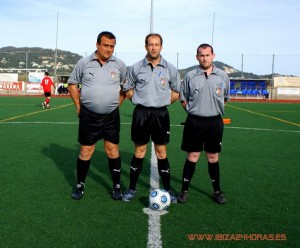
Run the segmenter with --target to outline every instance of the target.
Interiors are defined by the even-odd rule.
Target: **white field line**
[[[145,208],[143,209],[144,213],[145,213],[149,215],[148,222],[148,237],[147,248],[161,248],[162,246],[161,233],[160,216],[168,212],[166,211],[156,211],[152,210],[149,208]],[[150,191],[154,189],[160,188],[159,187],[159,176],[157,166],[157,158],[155,154],[154,145],[152,141],[151,152],[151,156],[150,187]]]
[[[157,163],[157,157],[156,157],[154,144],[152,141],[151,148],[151,163],[150,180],[150,191],[154,190],[159,188],[159,177]]]
[[[160,215],[155,212],[152,213],[154,214],[149,214],[148,225],[148,240],[147,247],[150,248],[158,247],[162,247],[161,233],[160,226]],[[159,179],[157,165],[157,159],[155,154],[154,145],[152,141],[151,150],[151,159],[150,180],[150,191],[153,189],[159,188]]]
[[[226,127],[224,128],[233,129],[248,130],[259,131],[263,131],[278,132],[285,132],[296,133],[300,133],[300,129],[299,131],[297,130],[285,130],[275,129],[271,129],[255,128],[239,127]]]
[[[255,128],[239,127],[229,126],[225,126],[225,129],[235,129],[246,130],[261,131],[280,132],[299,133],[300,133],[300,130],[287,130],[273,129]],[[79,123],[77,122],[44,122],[40,121],[30,122],[6,122],[8,121],[2,122],[0,120],[0,125],[9,124],[44,124],[63,125],[74,125]],[[176,124],[172,124],[169,126],[176,127],[183,127],[183,125]],[[131,125],[131,123],[121,123],[121,125]]]
[[[0,124],[45,124],[60,125],[71,125],[78,124],[78,122],[44,122],[40,121],[28,122],[1,122],[0,120]]]

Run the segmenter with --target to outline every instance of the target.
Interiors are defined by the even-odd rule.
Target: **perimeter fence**
[[[291,95],[291,98],[300,99],[300,90],[299,86],[300,82],[300,56],[294,55],[261,55],[239,54],[216,54],[215,63],[217,67],[220,67],[226,71],[234,84],[230,85],[236,90],[232,97],[269,99],[267,98],[282,98],[282,95]],[[55,50],[48,49],[38,52],[30,50],[10,51],[0,52],[0,94],[41,94],[42,92],[39,84],[45,71],[48,71],[57,84],[66,82],[76,63],[80,58],[88,55],[94,52],[74,53],[59,50]],[[197,66],[197,61],[194,53],[161,53],[164,58],[178,68],[182,79],[187,72]],[[144,57],[146,53],[132,53],[116,52],[115,55],[123,60],[129,66]],[[274,77],[293,78],[294,85],[282,85],[286,88],[278,90],[278,85],[274,88]],[[253,81],[251,87],[237,87],[241,84],[241,80],[245,81],[262,80],[263,84],[258,87],[253,87]],[[288,74],[292,71],[297,73]],[[248,91],[246,94],[246,90],[252,90],[252,92]],[[59,94],[58,91],[53,93]],[[248,81],[246,85],[250,85]]]

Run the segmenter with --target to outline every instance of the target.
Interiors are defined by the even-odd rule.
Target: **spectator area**
[[[244,99],[268,99],[269,97],[268,87],[270,83],[270,80],[258,79],[230,79],[230,96],[231,98]]]
[[[57,78],[58,80],[57,91],[59,95],[68,95],[68,80],[69,76],[67,75],[58,75]]]

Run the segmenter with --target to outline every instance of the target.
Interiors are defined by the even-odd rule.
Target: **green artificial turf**
[[[51,110],[44,110],[40,107],[44,97],[13,97],[0,96],[0,152],[1,212],[0,241],[2,247],[147,247],[148,229],[148,215],[142,211],[147,207],[150,184],[150,167],[151,147],[149,143],[143,170],[138,182],[136,198],[130,202],[113,201],[110,195],[112,184],[102,141],[98,142],[86,183],[85,197],[78,201],[71,199],[71,193],[76,181],[76,160],[78,155],[77,130],[78,120],[71,98],[51,98]],[[299,199],[300,177],[299,164],[300,138],[300,104],[260,102],[262,103],[240,102],[227,102],[225,118],[231,118],[231,124],[225,125],[225,129],[220,158],[221,178],[221,185],[227,201],[226,205],[218,205],[211,200],[212,188],[208,174],[205,153],[200,156],[190,188],[188,202],[184,204],[171,204],[168,214],[160,216],[162,247],[295,247],[299,244],[300,222]],[[169,107],[171,120],[171,140],[168,146],[168,156],[171,167],[171,182],[173,190],[178,193],[181,187],[181,176],[186,154],[180,150],[183,127],[181,123],[185,121],[186,114],[178,102]],[[134,147],[130,139],[130,127],[133,105],[127,99],[121,107],[121,135],[120,150],[122,161],[122,190],[127,189],[129,181],[129,167]],[[269,240],[273,237],[287,240]],[[241,235],[249,235],[243,239]],[[212,237],[210,241],[205,237]]]

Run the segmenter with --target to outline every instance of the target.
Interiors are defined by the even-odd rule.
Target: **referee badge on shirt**
[[[165,78],[161,78],[161,85],[164,86],[167,84],[167,80]]]
[[[216,90],[216,94],[217,96],[221,96],[221,87],[217,87]]]
[[[226,88],[225,87],[225,83],[223,82],[222,82],[218,84],[216,90],[216,95],[220,97],[222,93],[222,89]]]
[[[114,79],[116,78],[116,72],[111,72],[111,78]]]

